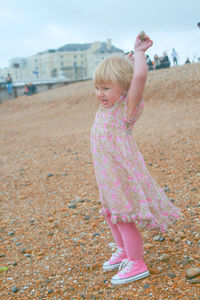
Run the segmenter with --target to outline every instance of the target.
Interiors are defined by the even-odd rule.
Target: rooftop
[[[62,52],[70,52],[81,51],[85,51],[91,48],[92,47],[92,43],[87,43],[79,44],[81,43],[77,43],[75,44],[67,44],[62,46],[57,49],[49,49],[42,52],[37,53],[40,54],[49,53]],[[98,49],[97,48],[96,53],[101,53],[108,52],[112,53],[113,52],[122,52],[124,51],[112,45],[111,44],[109,48],[106,42],[102,42],[101,45],[100,49]]]

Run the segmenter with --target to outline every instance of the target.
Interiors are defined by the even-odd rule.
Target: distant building
[[[50,49],[39,53],[34,55],[27,58],[14,58],[10,60],[9,64],[9,68],[6,68],[0,71],[0,76],[6,77],[7,73],[10,73],[14,81],[32,81],[37,79],[40,80],[56,78],[60,78],[68,80],[75,80],[88,79],[92,78],[94,70],[99,62],[105,58],[109,56],[116,55],[123,55],[124,51],[112,45],[112,40],[108,38],[106,42],[99,42],[80,44],[67,44],[57,49]]]
[[[9,67],[14,68],[27,68],[27,59],[25,58],[13,58],[9,60]]]

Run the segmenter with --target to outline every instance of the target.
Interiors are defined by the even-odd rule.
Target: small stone
[[[48,178],[53,176],[55,174],[50,173],[48,174],[47,175]]]
[[[182,240],[180,239],[182,238],[179,237],[175,238],[174,242],[175,241],[177,243],[178,243]]]
[[[193,258],[191,258],[187,256],[183,259],[189,262],[192,262],[193,260]]]
[[[14,236],[15,232],[14,234],[14,231],[10,231],[8,234],[8,236]]]
[[[165,238],[160,235],[157,235],[153,237],[153,240],[156,241],[160,241],[161,242],[165,240]]]
[[[148,284],[144,284],[144,289],[146,289],[150,287],[150,284],[146,283]]]
[[[154,242],[155,241],[159,241],[160,237],[160,235],[157,235],[153,237]]]
[[[189,279],[188,282],[192,284],[195,284],[200,283],[200,278],[191,278],[193,279]]]
[[[144,31],[141,31],[139,35],[140,41],[145,41],[146,39],[145,40],[145,35],[146,35]]]
[[[180,232],[179,235],[179,236],[182,240],[185,236],[185,233],[184,232]]]
[[[165,253],[161,255],[158,259],[158,260],[163,261],[168,261],[169,259],[169,255]]]
[[[53,291],[51,288],[48,292],[48,294],[51,294]]]
[[[18,292],[19,289],[15,286],[12,287],[12,292],[14,293]]]
[[[36,260],[40,260],[44,257],[41,256],[38,256],[37,254],[36,259]]]
[[[153,248],[153,245],[150,243],[145,243],[144,245],[144,249],[149,249]]]
[[[165,186],[164,188],[164,192],[168,192],[170,190],[168,186]]]
[[[175,239],[174,234],[170,233],[169,235],[169,239],[170,241],[174,241]]]
[[[188,278],[192,278],[200,274],[200,268],[194,267],[195,268],[190,268],[186,270],[186,277]]]
[[[72,238],[73,244],[74,246],[78,246],[77,239],[78,238]]]
[[[84,292],[80,295],[82,299],[83,298],[86,299],[85,294]]]
[[[31,226],[35,224],[33,223],[36,222],[32,219],[31,221],[30,219],[30,224]]]
[[[168,281],[167,284],[168,286],[172,286],[173,284],[173,282],[172,281]]]
[[[29,258],[31,257],[31,255],[27,253],[26,253],[23,255]]]
[[[162,268],[160,267],[152,267],[154,268],[149,268],[149,272],[152,274],[160,274],[162,270]]]
[[[53,222],[54,220],[54,218],[50,217],[46,220],[49,222]]]
[[[37,253],[38,256],[42,256],[46,253],[42,251],[41,251]]]
[[[48,231],[48,235],[51,236],[55,235],[54,234],[53,232]]]
[[[191,191],[197,191],[197,188],[192,188]]]
[[[34,251],[30,248],[28,248],[28,250],[27,248],[25,252],[29,254],[30,254]]]
[[[190,246],[191,244],[192,246],[192,242],[188,240],[185,242],[185,243]]]
[[[76,209],[77,206],[74,204],[70,204],[69,203],[68,208],[72,209]]]
[[[167,273],[167,275],[171,278],[175,278],[177,276],[173,273]]]
[[[51,228],[53,229],[59,227],[59,225],[57,221],[56,221],[52,224]]]
[[[20,251],[20,253],[24,254],[25,252],[26,254],[26,249],[25,248],[21,248]]]

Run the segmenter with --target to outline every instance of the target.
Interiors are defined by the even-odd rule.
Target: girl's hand
[[[145,35],[141,41],[140,38],[140,34],[138,34],[138,37],[137,35],[136,40],[134,46],[134,50],[135,52],[139,51],[143,51],[144,52],[153,45],[153,41],[151,40],[150,40],[149,36],[145,34]]]

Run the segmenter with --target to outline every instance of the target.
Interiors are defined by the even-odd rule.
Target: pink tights
[[[143,257],[143,244],[141,235],[137,229],[135,223],[133,222],[129,223],[119,222],[115,224],[111,222],[111,217],[106,215],[106,219],[112,232],[113,237],[116,243],[119,248],[125,249],[126,253],[127,256],[129,260],[142,259]]]

